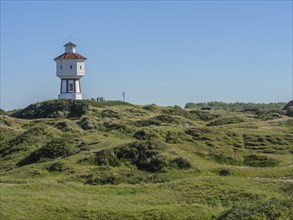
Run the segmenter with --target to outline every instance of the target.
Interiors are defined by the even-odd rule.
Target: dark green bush
[[[293,199],[293,183],[289,182],[284,182],[286,183],[283,183],[281,188],[286,194],[287,195]]]
[[[155,111],[159,108],[154,104],[150,104],[152,105],[147,105],[143,107],[143,109],[153,112],[157,112]]]
[[[139,140],[151,140],[157,138],[158,138],[158,136],[154,131],[150,130],[142,129],[144,130],[140,130],[134,133],[133,137]]]
[[[290,117],[293,117],[293,106],[292,106],[288,108],[286,112],[286,115]]]
[[[10,127],[14,125],[12,124],[16,124],[13,122],[14,119],[7,116],[1,116],[1,113],[0,115],[0,126],[9,126]]]
[[[242,165],[242,161],[238,160],[235,158],[231,156],[222,154],[223,153],[213,154],[215,153],[210,153],[211,158],[215,160],[216,162],[221,163],[232,165]]]
[[[160,170],[164,167],[163,159],[159,154],[161,150],[162,150],[166,147],[159,142],[151,141],[148,141],[144,142],[134,142],[123,146],[118,148],[116,152],[117,158],[121,159],[125,159],[129,161],[135,165],[138,169],[148,171],[155,172]]]
[[[102,166],[100,165],[111,166],[117,166],[121,165],[121,163],[117,157],[114,150],[112,149],[106,149],[108,150],[103,150],[96,153],[95,162],[96,164]]]
[[[222,169],[219,170],[219,175],[222,176],[228,176],[232,174],[231,170],[226,168]]]
[[[159,121],[163,123],[170,123],[168,124],[174,123],[178,123],[178,119],[175,118],[175,117],[168,115],[159,115],[155,117],[154,116],[154,120],[155,120]]]
[[[285,115],[286,113],[287,112],[281,109],[262,109],[264,110],[259,110],[254,113],[259,117],[259,118],[264,117],[271,115],[274,115],[278,117],[277,115]]]
[[[107,131],[111,131],[115,130],[120,132],[123,133],[129,133],[133,132],[133,129],[129,126],[126,125],[122,123],[121,124],[119,123],[105,122],[104,121],[103,126],[106,130]]]
[[[211,139],[212,135],[210,135],[214,132],[209,128],[191,128],[187,130],[186,129],[185,133],[192,136],[192,139],[198,141],[206,141]]]
[[[244,118],[236,116],[231,116],[233,117],[224,117],[218,118],[208,123],[207,126],[217,126],[230,124],[234,124],[241,123],[247,121]]]
[[[131,184],[152,183],[161,183],[170,181],[170,179],[164,176],[159,175],[162,173],[147,173],[143,171],[131,169],[123,168],[124,167],[118,168],[112,168],[108,166],[100,166],[95,172],[90,174],[91,175],[86,176],[86,184],[97,185],[113,184],[126,183]],[[158,167],[160,167],[160,163],[157,163]]]
[[[26,145],[27,143],[29,145],[34,143],[34,142],[38,140],[38,137],[43,136],[47,136],[48,134],[47,129],[46,131],[45,127],[41,127],[37,126],[39,127],[33,127],[27,130],[16,137],[9,142],[9,144],[13,146],[17,145],[22,144]]]
[[[113,118],[120,119],[122,118],[119,113],[110,109],[105,109],[107,110],[103,110],[101,114],[103,118],[104,117]]]
[[[59,157],[69,156],[72,152],[76,151],[75,141],[70,138],[64,137],[56,139],[55,139],[50,142],[39,149],[33,152],[27,157],[18,163],[19,166],[35,163],[42,160],[51,159],[55,159]]]
[[[4,110],[0,108],[0,115],[8,115],[8,113]]]
[[[162,111],[164,114],[171,115],[176,115],[184,117],[192,120],[196,120],[196,116],[192,114],[190,114],[190,112],[184,109],[183,109],[179,106],[176,106],[172,107],[168,107],[167,109],[163,109]]]
[[[200,120],[206,121],[210,121],[220,117],[223,115],[221,113],[213,112],[198,110],[192,110],[188,112],[193,115],[194,115]]]
[[[293,200],[281,200],[274,198],[272,198],[267,201],[256,203],[258,204],[248,206],[242,205],[233,206],[230,210],[226,211],[216,219],[220,220],[244,219],[254,220],[252,219],[264,219],[268,220],[285,219],[293,219]]]
[[[174,144],[181,143],[182,141],[180,137],[181,136],[184,134],[180,134],[177,132],[168,131],[166,137],[166,139],[165,139],[167,143]]]
[[[28,119],[45,118],[64,118],[79,117],[83,115],[88,110],[89,106],[90,105],[81,100],[71,100],[59,99],[57,100],[52,100],[38,103],[30,105],[24,109],[21,110],[16,112],[11,115],[12,117]]]
[[[62,131],[67,132],[74,130],[71,128],[73,127],[71,127],[69,122],[64,122],[65,121],[61,122],[58,122],[55,126],[56,128]]]
[[[122,182],[124,182],[124,176],[122,176],[117,172],[113,170],[106,166],[105,166],[101,168],[103,169],[95,173],[90,175],[87,178],[86,184],[96,185],[100,185],[113,184],[113,185],[118,184]]]
[[[181,169],[187,169],[191,167],[191,165],[188,161],[181,157],[178,157],[170,161],[170,164],[174,167]]]
[[[253,155],[248,155],[244,157],[244,164],[248,166],[255,167],[273,167],[278,165],[279,163],[279,161],[275,159],[267,157],[268,156],[261,155],[251,154]]]
[[[158,154],[166,147],[159,142],[149,141],[144,142],[135,142],[128,144],[123,145],[113,149],[100,151],[96,153],[96,163],[99,165],[105,165],[116,166],[120,164],[120,162],[127,162],[134,165],[141,170],[154,172],[159,171],[165,166],[167,165],[167,159]]]
[[[287,103],[282,102],[274,103],[244,103],[240,102],[232,103],[227,103],[215,101],[211,101],[213,102],[197,103],[187,103],[185,106],[185,108],[190,108],[199,109],[203,107],[207,107],[208,106],[215,110],[237,111],[243,111],[246,109],[252,109],[271,110],[277,110],[283,108],[283,106]]]
[[[46,169],[51,172],[62,172],[64,169],[64,164],[61,162],[55,162],[51,164],[47,166],[46,165]]]
[[[270,120],[282,118],[282,114],[281,116],[279,113],[272,112],[274,113],[263,114],[258,116],[258,119],[265,121]]]
[[[154,119],[147,119],[143,120],[139,120],[135,122],[134,123],[135,126],[140,127],[152,126],[151,125],[157,126],[161,125],[161,122],[158,121]]]
[[[37,145],[38,145],[44,141],[49,140],[52,138],[51,134],[43,127],[33,127],[18,135],[14,138],[10,140],[5,142],[1,142],[0,147],[0,155],[3,157],[7,155],[9,155],[15,152],[24,151],[29,150],[27,149],[32,148]]]
[[[86,116],[87,117],[83,117],[76,123],[84,130],[90,130],[97,129],[99,127],[95,119],[91,118]]]
[[[154,156],[150,161],[145,161],[142,163],[140,162],[138,163],[141,170],[151,171],[152,172],[156,172],[160,171],[165,167],[169,164],[168,163],[167,158],[161,155],[156,155],[158,156]]]
[[[3,157],[4,157],[13,153],[18,152],[27,151],[29,147],[21,145],[16,146],[12,146],[6,143],[1,143],[0,146],[0,156]]]
[[[100,102],[98,102],[90,100],[83,100],[81,101],[85,103],[85,104],[100,108],[104,108],[112,106],[133,106],[133,104],[129,104],[131,103],[116,100]]]

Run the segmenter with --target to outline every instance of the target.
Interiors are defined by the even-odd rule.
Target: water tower
[[[85,73],[85,60],[88,59],[76,52],[76,45],[71,42],[69,42],[64,45],[65,49],[65,53],[64,53],[53,60],[56,62],[56,74],[61,80],[60,93],[58,96],[59,99],[82,99],[82,96],[80,83],[80,79]]]

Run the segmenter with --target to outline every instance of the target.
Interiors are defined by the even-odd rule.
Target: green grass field
[[[188,110],[177,107],[162,107],[154,105],[141,106],[115,101],[104,102],[52,100],[30,106],[11,115],[0,115],[1,197],[1,219],[293,219],[293,119],[280,112],[276,113],[231,112],[219,110],[205,111],[192,109]]]

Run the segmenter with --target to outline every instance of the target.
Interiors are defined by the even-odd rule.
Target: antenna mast
[[[125,101],[125,96],[126,92],[124,92],[126,91],[122,92],[123,100],[124,103]]]

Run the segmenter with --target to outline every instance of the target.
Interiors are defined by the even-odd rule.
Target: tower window
[[[60,65],[60,69],[62,70],[62,65]]]
[[[70,65],[70,69],[72,69],[72,65]]]
[[[70,83],[69,86],[69,91],[73,91],[73,84]]]
[[[82,67],[80,64],[80,69],[81,71]]]

